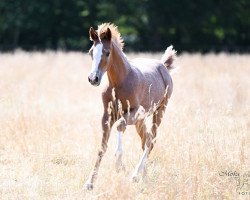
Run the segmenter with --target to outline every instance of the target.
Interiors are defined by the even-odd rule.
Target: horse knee
[[[120,118],[118,121],[117,127],[117,131],[122,132],[124,132],[126,130],[126,126],[127,124],[125,119],[124,118]]]

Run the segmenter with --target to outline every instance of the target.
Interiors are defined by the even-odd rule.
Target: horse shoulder
[[[103,89],[102,94],[102,99],[104,107],[107,107],[109,102],[112,101],[112,88],[109,86],[107,86]]]

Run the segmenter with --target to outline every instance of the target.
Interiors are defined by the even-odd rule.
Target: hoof
[[[138,176],[134,175],[133,175],[131,180],[133,181],[131,182],[138,183],[139,181],[139,180]]]
[[[116,167],[116,172],[118,173],[122,171],[126,171],[125,167],[123,163],[116,163],[115,169]]]
[[[86,189],[89,190],[93,190],[93,183],[86,182],[88,183],[85,184]]]

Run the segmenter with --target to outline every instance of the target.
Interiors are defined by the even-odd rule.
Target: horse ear
[[[90,27],[89,32],[89,36],[91,41],[94,41],[99,40],[98,37],[97,32],[92,28],[94,27]]]
[[[110,41],[112,36],[110,28],[107,28],[106,35],[105,39],[106,38],[109,42]]]
[[[108,29],[106,31],[101,33],[100,37],[102,41],[106,40],[104,41],[110,41],[112,36],[112,34],[110,28],[106,28]]]

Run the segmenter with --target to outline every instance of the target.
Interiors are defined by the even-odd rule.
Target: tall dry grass
[[[128,128],[124,136],[124,160],[127,171],[117,174],[115,170],[115,156],[116,136],[114,130],[111,136],[108,149],[100,168],[100,172],[94,190],[90,192],[84,189],[84,184],[95,161],[101,138],[101,126],[102,104],[100,96],[103,84],[99,87],[92,87],[87,81],[87,77],[91,64],[90,56],[80,53],[65,53],[61,52],[31,53],[17,52],[13,54],[0,54],[0,61],[0,199],[7,199],[245,199],[250,198],[249,194],[242,192],[250,192],[250,130],[250,56],[221,54],[217,55],[183,54],[179,56],[177,64],[180,69],[173,75],[174,91],[158,133],[157,142],[148,162],[148,175],[146,180],[138,183],[132,183],[129,178],[142,153],[140,140],[133,127]],[[159,54],[131,54],[127,57],[142,56],[160,58]],[[248,171],[248,182],[242,180]],[[236,175],[229,172],[236,172],[240,174],[240,180]]]

